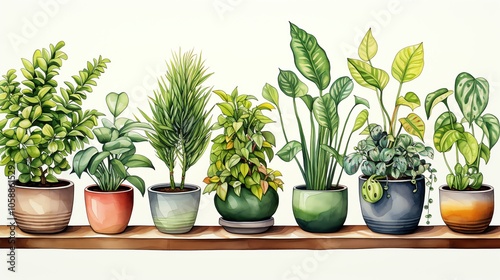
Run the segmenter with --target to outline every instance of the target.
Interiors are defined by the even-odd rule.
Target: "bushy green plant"
[[[494,115],[489,113],[484,113],[489,101],[489,82],[483,78],[475,78],[467,72],[462,72],[456,76],[454,91],[443,88],[427,95],[425,103],[427,118],[430,117],[432,109],[438,104],[443,103],[447,109],[435,120],[433,140],[436,151],[442,153],[449,172],[446,178],[446,182],[451,189],[460,190],[476,190],[482,187],[483,176],[480,170],[481,158],[486,165],[490,158],[490,153],[500,137],[500,126],[498,118]],[[456,114],[457,110],[452,110],[448,102],[448,98],[453,95],[462,115],[459,121]],[[455,165],[452,170],[446,154],[455,152]]]
[[[268,168],[267,162],[272,160],[274,156],[275,136],[269,131],[264,130],[265,125],[274,121],[262,113],[263,110],[271,110],[276,109],[272,104],[266,102],[253,107],[251,100],[258,100],[252,95],[239,94],[236,87],[232,93],[228,94],[221,90],[213,91],[224,101],[217,104],[223,114],[218,115],[217,122],[213,125],[213,130],[223,129],[223,132],[214,138],[210,156],[210,165],[204,182],[208,185],[204,188],[204,193],[215,191],[219,198],[225,201],[228,188],[232,187],[239,197],[242,186],[248,189],[260,200],[270,187],[276,190],[283,187],[283,181],[278,177],[282,176],[281,172]]]
[[[166,80],[162,78],[159,82],[160,90],[155,92],[149,104],[153,115],[149,116],[141,110],[142,114],[155,130],[146,133],[150,143],[156,151],[156,155],[166,164],[170,172],[170,185],[173,190],[177,186],[182,189],[185,183],[186,173],[201,157],[207,148],[211,134],[211,125],[210,110],[205,109],[210,96],[211,89],[202,85],[213,73],[206,74],[207,69],[204,65],[201,57],[190,51],[183,54],[179,51],[168,65],[168,70],[166,74]],[[175,185],[174,171],[177,159],[181,163],[181,184]]]
[[[343,166],[343,158],[353,133],[364,125],[368,117],[368,112],[365,108],[357,116],[352,129],[347,139],[344,138],[348,122],[356,106],[361,105],[369,106],[365,99],[355,96],[355,101],[343,123],[342,123],[338,112],[340,103],[350,95],[353,89],[353,81],[348,77],[340,77],[331,84],[330,63],[326,53],[320,46],[314,36],[301,29],[290,22],[291,41],[290,45],[294,58],[295,65],[303,77],[314,83],[319,92],[318,96],[308,95],[308,86],[300,80],[298,76],[293,71],[280,69],[278,80],[279,87],[285,95],[292,98],[294,111],[301,141],[289,140],[287,131],[293,127],[284,125],[277,89],[269,84],[264,86],[264,97],[277,107],[286,144],[276,154],[283,160],[287,162],[295,160],[303,177],[307,189],[318,190],[330,189],[337,171],[339,171],[336,186],[340,182]],[[297,105],[298,100],[302,101],[309,114],[301,114]],[[303,123],[309,116],[310,132],[309,138],[307,138]],[[303,156],[299,159],[297,155],[300,151]],[[329,86],[329,91],[325,91]]]
[[[372,34],[370,29],[363,38],[358,49],[359,59],[348,58],[348,67],[352,77],[358,84],[375,92],[381,111],[382,125],[368,121],[368,125],[362,133],[368,135],[366,139],[362,140],[354,147],[355,152],[348,155],[345,159],[344,165],[346,173],[351,175],[357,172],[360,167],[363,174],[369,177],[362,189],[370,192],[362,197],[368,202],[374,203],[383,198],[383,188],[377,180],[383,178],[390,179],[411,178],[414,183],[417,176],[427,172],[426,184],[432,191],[432,182],[436,180],[434,173],[435,169],[424,158],[433,158],[434,150],[423,143],[425,131],[425,123],[415,112],[411,112],[405,117],[398,118],[399,108],[408,107],[413,111],[421,105],[420,99],[417,94],[411,91],[403,95],[403,85],[415,79],[421,74],[424,66],[424,54],[423,43],[409,46],[402,49],[397,53],[392,63],[391,72],[394,79],[399,83],[397,92],[392,102],[387,102],[384,98],[385,89],[390,79],[387,72],[373,65],[373,59],[378,51],[378,44]],[[391,115],[389,115],[386,104],[395,104]],[[426,217],[430,219],[429,204],[424,206],[428,211]],[[418,137],[422,142],[413,140],[414,136]],[[433,199],[429,197],[427,203],[431,203]],[[403,128],[406,133],[402,133]]]
[[[152,162],[144,155],[136,154],[136,148],[134,143],[147,141],[147,138],[139,133],[141,131],[151,131],[150,125],[124,117],[119,117],[122,112],[127,108],[129,101],[128,95],[124,92],[120,93],[109,93],[106,97],[106,103],[109,110],[113,117],[112,121],[106,118],[102,119],[103,126],[92,130],[99,143],[103,145],[101,151],[94,147],[90,147],[75,154],[73,161],[73,171],[80,179],[83,173],[87,173],[102,191],[116,191],[125,180],[134,186],[144,195],[145,191],[145,182],[141,177],[134,175],[130,175],[129,169],[139,167],[154,168]]]
[[[65,44],[61,41],[55,45],[50,44],[49,49],[36,50],[33,55],[32,60],[22,58],[23,67],[21,72],[25,79],[20,82],[16,81],[16,70],[10,69],[0,82],[0,113],[5,115],[4,119],[0,121],[0,152],[1,156],[0,165],[7,166],[6,170],[14,165],[20,173],[18,180],[22,183],[39,183],[43,186],[58,182],[56,175],[71,168],[67,160],[68,156],[77,150],[82,149],[93,137],[91,129],[98,124],[96,119],[103,115],[96,110],[82,110],[82,102],[96,85],[96,81],[105,70],[108,59],[100,57],[92,62],[87,62],[87,66],[76,75],[72,76],[74,83],[66,81],[64,86],[57,89],[59,84],[56,80],[63,63],[68,57],[62,50]]]

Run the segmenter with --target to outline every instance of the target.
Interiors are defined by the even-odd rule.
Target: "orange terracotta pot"
[[[439,187],[440,203],[440,209],[442,218],[445,223],[451,230],[462,233],[482,233],[487,229],[492,219],[494,210],[494,190],[492,186],[482,184],[483,189],[475,191],[459,191],[451,190],[447,185]]]
[[[85,188],[84,193],[87,217],[90,225],[93,230],[98,233],[109,234],[115,234],[123,232],[128,225],[133,208],[134,193],[132,186],[121,185],[118,191],[110,192],[106,192],[100,191],[96,185],[92,185]]]

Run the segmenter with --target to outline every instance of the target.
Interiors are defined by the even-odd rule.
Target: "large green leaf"
[[[299,152],[302,150],[302,146],[300,142],[293,140],[289,142],[286,145],[278,151],[277,154],[282,160],[286,162],[290,162],[297,154]]]
[[[343,166],[345,171],[347,175],[352,175],[357,172],[361,164],[364,160],[363,156],[359,153],[355,152],[357,153],[352,153],[348,155],[344,158],[344,162]]]
[[[424,56],[423,43],[418,44],[410,46],[404,48],[397,53],[393,62],[392,67],[392,74],[395,79],[401,83],[408,82],[418,77],[421,73],[423,69],[424,65]]]
[[[412,135],[414,135],[418,137],[422,140],[423,140],[425,131],[425,124],[421,118],[416,114],[415,113],[411,113],[405,118],[400,118],[399,120],[406,132],[407,132]]]
[[[126,152],[130,150],[133,146],[133,144],[128,137],[121,137],[113,141],[109,142],[103,145],[103,151],[107,151],[113,154],[121,154]]]
[[[103,144],[109,142],[112,138],[112,129],[104,127],[101,127],[93,129],[93,132],[99,142],[99,143]]]
[[[120,177],[118,178],[125,179],[127,176],[127,172],[125,167],[121,161],[115,158],[110,161],[112,169],[114,170],[116,175]]]
[[[470,165],[474,164],[474,163],[478,157],[479,149],[479,145],[477,141],[474,136],[470,133],[468,132],[464,132],[463,134],[464,138],[459,140],[458,140],[457,144],[460,152],[461,152],[465,159],[467,164]]]
[[[396,105],[400,105],[409,107],[413,110],[417,108],[421,105],[419,97],[413,92],[409,92],[403,97],[401,96],[397,99],[396,104]]]
[[[319,125],[324,127],[330,130],[332,134],[335,134],[338,128],[339,122],[339,117],[337,111],[337,107],[333,99],[330,95],[324,95],[321,97],[317,98],[313,105],[313,112],[316,119]]]
[[[489,85],[487,81],[483,78],[475,78],[468,73],[462,72],[457,77],[455,81],[455,98],[466,120],[471,123],[481,116],[486,107],[488,103],[489,97]]]
[[[90,160],[90,166],[88,167],[88,171],[91,175],[95,175],[98,167],[103,161],[104,160],[109,157],[111,153],[106,151],[104,151],[94,155]]]
[[[266,83],[262,91],[262,95],[264,98],[278,107],[279,107],[279,96],[276,88],[271,85],[267,83]]]
[[[491,114],[486,114],[476,119],[476,122],[488,139],[488,144],[489,149],[492,149],[493,147],[497,142],[500,136],[500,126],[499,121],[497,117]]]
[[[280,70],[278,77],[278,84],[283,93],[288,96],[293,97],[301,97],[307,94],[308,90],[307,85],[303,83],[293,71],[285,70]]]
[[[337,105],[343,100],[348,97],[351,93],[353,89],[354,85],[351,78],[344,76],[345,77],[341,77],[334,81],[335,82],[331,85],[329,93],[333,98],[333,99]]]
[[[297,68],[303,76],[317,85],[318,89],[325,90],[330,83],[330,63],[325,51],[319,46],[315,37],[290,22],[290,27],[291,41],[290,46],[292,50],[295,64]]]
[[[153,164],[150,159],[142,155],[136,154],[133,155],[122,160],[123,164],[128,167],[130,168],[139,167],[143,167],[154,168]]]
[[[368,61],[372,59],[376,54],[378,50],[378,45],[375,39],[372,34],[371,28],[370,28],[365,35],[360,44],[358,48],[358,54],[361,59],[365,61]]]
[[[352,59],[348,58],[348,67],[352,77],[359,84],[364,87],[371,89],[378,89],[382,91],[385,88],[389,81],[389,76],[384,70],[376,68],[365,62],[360,60]]]
[[[439,150],[437,146],[436,149],[440,152],[445,152],[449,151],[456,142],[461,139],[464,139],[463,133],[453,129],[451,129],[444,132],[444,133],[440,139]]]
[[[434,92],[428,94],[425,101],[425,109],[427,118],[429,119],[432,110],[436,105],[445,100],[454,92],[445,88],[440,88],[442,89],[439,89]]]
[[[80,178],[83,173],[87,168],[89,164],[91,159],[94,155],[98,153],[98,150],[94,147],[90,147],[85,150],[81,150],[76,153],[73,159],[73,171]]]
[[[434,126],[434,130],[436,131],[442,127],[443,126],[452,125],[457,124],[457,120],[456,115],[451,112],[447,111],[443,113],[436,119]]]
[[[109,93],[106,97],[106,103],[111,114],[115,117],[119,116],[123,111],[127,108],[129,101],[128,95],[124,92],[118,93],[111,92],[113,93]]]
[[[461,135],[463,134],[464,130],[463,126],[460,124],[457,123],[453,124],[444,124],[436,128],[433,138],[434,145],[436,149],[436,151],[441,152],[447,152],[441,146],[442,141],[443,137],[447,132],[452,131],[456,131]],[[452,136],[454,135],[450,135],[448,136]]]
[[[484,159],[485,163],[487,164],[489,160],[491,155],[490,153],[490,149],[483,143],[481,143],[480,157]]]

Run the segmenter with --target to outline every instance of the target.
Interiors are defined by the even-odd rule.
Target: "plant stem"
[[[309,154],[306,141],[303,130],[302,123],[301,123],[297,108],[296,99],[297,98],[293,98],[293,100],[294,110],[297,121],[299,128],[300,135],[302,147],[302,154],[304,163],[305,173],[306,175],[304,179],[305,179],[307,188],[309,189],[310,183],[310,179],[309,174],[310,168],[309,164],[310,164],[309,158]]]
[[[450,166],[445,153],[443,151],[442,155],[443,153],[443,157],[446,165],[450,173],[450,174],[454,174],[454,173]]]
[[[276,106],[278,111],[280,122],[283,133],[286,143],[290,143],[289,142],[285,129],[285,127],[283,121],[282,113],[279,106]],[[304,179],[306,176],[306,175],[303,167],[298,160],[296,156],[294,156],[294,159],[298,166],[303,177]]]
[[[392,117],[390,120],[391,121],[390,134],[396,129],[396,121],[398,113],[399,108],[400,106],[395,104],[395,105]],[[396,98],[396,103],[400,96],[402,88],[403,83],[401,82],[400,82]]]

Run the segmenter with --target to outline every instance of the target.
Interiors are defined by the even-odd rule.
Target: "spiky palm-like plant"
[[[181,182],[177,186],[182,189],[184,187],[186,172],[200,159],[210,142],[211,128],[210,110],[205,109],[208,102],[211,88],[201,85],[214,73],[208,73],[201,56],[192,51],[182,53],[180,49],[178,53],[173,53],[173,58],[167,65],[167,72],[165,76],[158,80],[159,90],[154,91],[154,97],[150,98],[150,105],[152,116],[148,116],[143,110],[139,111],[154,128],[154,132],[148,133],[149,141],[156,151],[156,155],[166,164],[170,172],[170,185],[173,190],[176,186],[174,175],[174,169],[178,159],[181,167]]]

